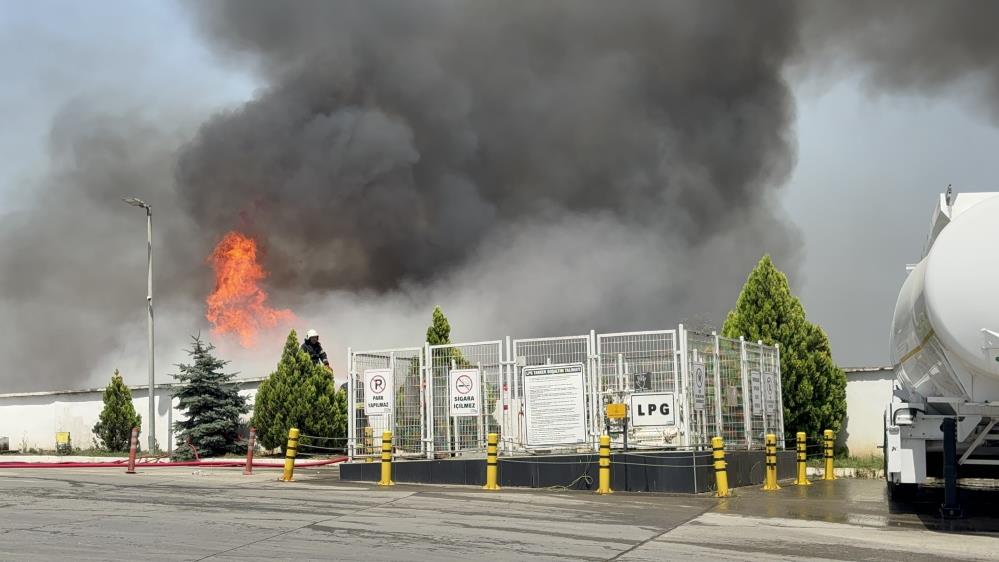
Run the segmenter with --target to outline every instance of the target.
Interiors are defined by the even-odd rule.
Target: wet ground
[[[365,484],[339,482],[334,470],[300,471],[294,483],[281,483],[272,469],[245,478],[238,469],[203,470],[159,468],[128,476],[115,469],[0,470],[0,560],[296,560],[335,559],[364,560],[559,560],[816,560],[996,560],[999,556],[999,520],[993,517],[996,496],[965,497],[970,518],[942,524],[935,514],[939,499],[930,497],[909,505],[888,504],[880,480],[819,481],[807,489],[788,485],[773,494],[745,488],[729,499],[622,493],[605,496],[550,490],[506,490],[488,493],[474,488],[399,485],[388,489]]]

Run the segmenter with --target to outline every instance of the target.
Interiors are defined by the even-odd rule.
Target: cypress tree
[[[201,340],[200,336],[193,336],[192,348],[187,352],[194,359],[191,365],[178,364],[179,373],[173,376],[179,381],[186,384],[175,393],[174,397],[179,399],[179,408],[186,418],[174,424],[180,446],[177,452],[179,458],[191,457],[192,451],[184,445],[190,440],[201,456],[215,456],[245,451],[245,445],[239,442],[240,416],[249,412],[247,398],[239,394],[238,387],[233,380],[235,374],[222,373],[222,368],[229,362],[216,358],[213,354],[214,346]]]
[[[786,275],[775,267],[769,255],[765,255],[750,274],[737,300],[736,308],[729,313],[722,332],[728,337],[744,336],[748,340],[780,345],[782,392],[786,436],[802,430],[810,436],[818,436],[824,429],[840,430],[846,413],[845,387],[846,381],[844,372],[834,364],[827,335],[820,327],[807,321],[804,309],[799,299],[792,294]]]
[[[256,396],[252,423],[257,430],[258,439],[265,448],[286,448],[289,428],[296,427],[304,435],[334,439],[311,442],[307,439],[302,440],[303,446],[316,445],[327,448],[343,448],[347,426],[347,398],[345,390],[337,390],[333,376],[323,365],[315,363],[300,347],[296,333],[293,329],[288,336],[276,369],[260,386]]]
[[[141,416],[136,414],[130,390],[124,383],[117,368],[104,391],[103,398],[104,406],[97,423],[93,428],[97,448],[111,452],[119,452],[128,451],[130,444],[130,439],[132,428],[141,426]]]

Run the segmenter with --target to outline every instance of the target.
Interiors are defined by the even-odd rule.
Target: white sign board
[[[586,440],[585,408],[584,403],[584,369],[582,363],[523,367],[527,446],[583,444]]]
[[[456,369],[449,372],[449,392],[450,416],[455,417],[478,416],[481,411],[480,380],[480,373],[478,369]]]
[[[693,406],[696,411],[702,411],[705,409],[706,395],[706,379],[705,366],[703,362],[692,362],[690,370],[692,379],[693,393]]]
[[[765,372],[763,375],[763,386],[765,406],[767,414],[770,415],[776,414],[777,396],[777,378],[775,373],[771,372]]]
[[[630,409],[631,425],[636,427],[653,426],[672,426],[676,424],[675,409],[675,398],[674,393],[637,393],[630,396]]]
[[[762,414],[763,407],[762,384],[761,375],[759,371],[751,371],[750,374],[751,396],[751,408],[753,415]]]
[[[394,385],[392,369],[370,369],[364,371],[364,379],[365,415],[383,415],[392,413],[394,406]]]

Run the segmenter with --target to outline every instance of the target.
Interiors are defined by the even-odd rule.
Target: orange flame
[[[294,320],[294,314],[289,310],[275,310],[266,305],[268,294],[258,285],[268,274],[257,261],[257,244],[252,238],[235,231],[228,233],[216,246],[209,258],[215,272],[216,288],[206,299],[207,311],[206,316],[213,326],[213,333],[217,335],[234,334],[238,337],[241,347],[248,348],[254,346],[259,331],[271,329]]]

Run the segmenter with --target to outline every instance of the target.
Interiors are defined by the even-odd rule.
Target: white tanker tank
[[[885,468],[891,494],[898,494],[943,478],[946,472],[955,483],[957,477],[999,477],[999,193],[962,193],[952,198],[950,192],[940,195],[921,262],[911,268],[896,303],[891,336],[891,351],[896,380],[891,402],[885,413]],[[955,421],[955,440],[947,446],[956,452],[944,455],[944,420]]]

